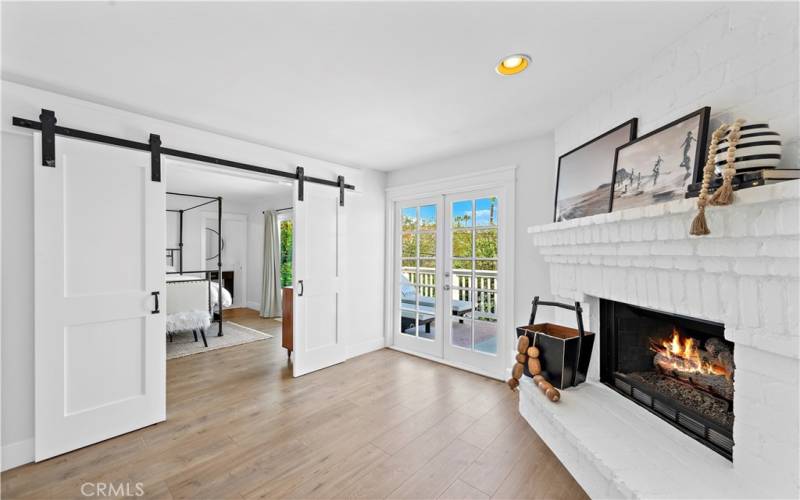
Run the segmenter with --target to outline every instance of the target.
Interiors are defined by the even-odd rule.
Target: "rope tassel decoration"
[[[727,152],[726,164],[722,173],[723,179],[723,184],[710,198],[709,203],[716,206],[727,205],[731,204],[733,200],[733,194],[732,179],[736,172],[735,161],[736,148],[741,137],[740,127],[744,124],[745,120],[741,119],[737,119],[731,128],[729,134],[729,144]],[[709,156],[713,153],[709,152]],[[716,155],[716,150],[713,154]]]
[[[703,170],[703,176],[700,193],[697,201],[698,212],[691,225],[690,232],[691,235],[706,235],[710,233],[705,216],[705,208],[709,202],[708,189],[715,172],[715,159],[716,151],[719,141],[725,134],[729,126],[723,123],[718,129],[713,132],[710,145],[708,149],[707,160]]]

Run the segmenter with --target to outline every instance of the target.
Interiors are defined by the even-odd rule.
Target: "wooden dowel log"
[[[531,375],[537,375],[541,373],[541,364],[538,358],[528,358],[527,363],[528,369]]]
[[[528,358],[528,357],[526,354],[518,353],[516,356],[516,362],[525,364]]]
[[[560,399],[560,392],[548,381],[541,375],[534,376],[534,381],[549,400],[553,402],[558,402]]]
[[[518,380],[522,377],[524,370],[524,365],[520,363],[516,363],[512,369],[512,377],[517,380]]]
[[[524,336],[519,337],[517,349],[519,353],[524,354],[526,353],[530,345],[530,340],[526,335],[522,335]]]
[[[538,358],[540,354],[540,353],[539,349],[535,346],[530,346],[527,350],[527,355],[530,357],[534,358]]]
[[[519,385],[519,381],[516,379],[512,377],[507,382],[508,385],[512,391],[516,389]]]

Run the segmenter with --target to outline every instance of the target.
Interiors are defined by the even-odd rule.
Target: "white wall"
[[[676,41],[652,57],[647,65],[620,79],[620,84],[600,94],[578,114],[555,128],[555,158],[631,117],[639,117],[639,136],[703,106],[710,106],[712,114],[711,131],[722,121],[729,122],[740,117],[753,122],[766,120],[781,136],[784,145],[782,167],[798,168],[800,125],[798,93],[798,2],[768,2],[740,3],[724,4],[712,15],[694,25],[685,25],[681,33],[676,31]]]
[[[347,286],[350,293],[369,292],[353,305],[352,315],[360,319],[351,326],[352,352],[382,347],[383,241],[383,213],[385,174],[352,168],[223,136],[13,83],[2,81],[2,179],[2,429],[3,469],[31,460],[33,455],[34,394],[33,389],[33,168],[31,131],[11,126],[12,115],[37,119],[41,108],[54,109],[60,125],[146,142],[149,133],[160,133],[164,145],[293,172],[296,165],[304,166],[308,175],[332,179],[338,174],[344,175],[348,183],[355,184],[359,193],[348,193],[353,206],[351,217],[354,241],[347,257],[358,271],[358,282]]]
[[[553,217],[555,174],[553,166],[553,135],[547,134],[538,137],[482,150],[405,169],[390,172],[387,181],[389,187],[418,183],[510,165],[516,165],[515,216],[515,249],[514,316],[515,324],[526,324],[530,311],[530,302],[536,294],[546,296],[550,288],[548,271],[543,259],[533,248],[532,241],[527,232],[528,226],[551,222]],[[548,314],[543,310],[542,317]]]

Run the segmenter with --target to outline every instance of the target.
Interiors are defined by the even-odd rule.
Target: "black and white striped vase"
[[[744,124],[740,129],[741,133],[735,152],[735,167],[738,172],[776,168],[781,158],[781,144],[780,135],[776,132],[771,130],[766,123]],[[719,142],[715,158],[716,172],[721,173],[725,166],[727,158],[728,141],[729,129],[727,134]]]

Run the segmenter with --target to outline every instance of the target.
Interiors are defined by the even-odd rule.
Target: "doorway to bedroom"
[[[263,341],[279,343],[282,336],[282,287],[292,287],[292,183],[286,180],[171,160],[165,161],[166,200],[166,338],[167,360]]]

